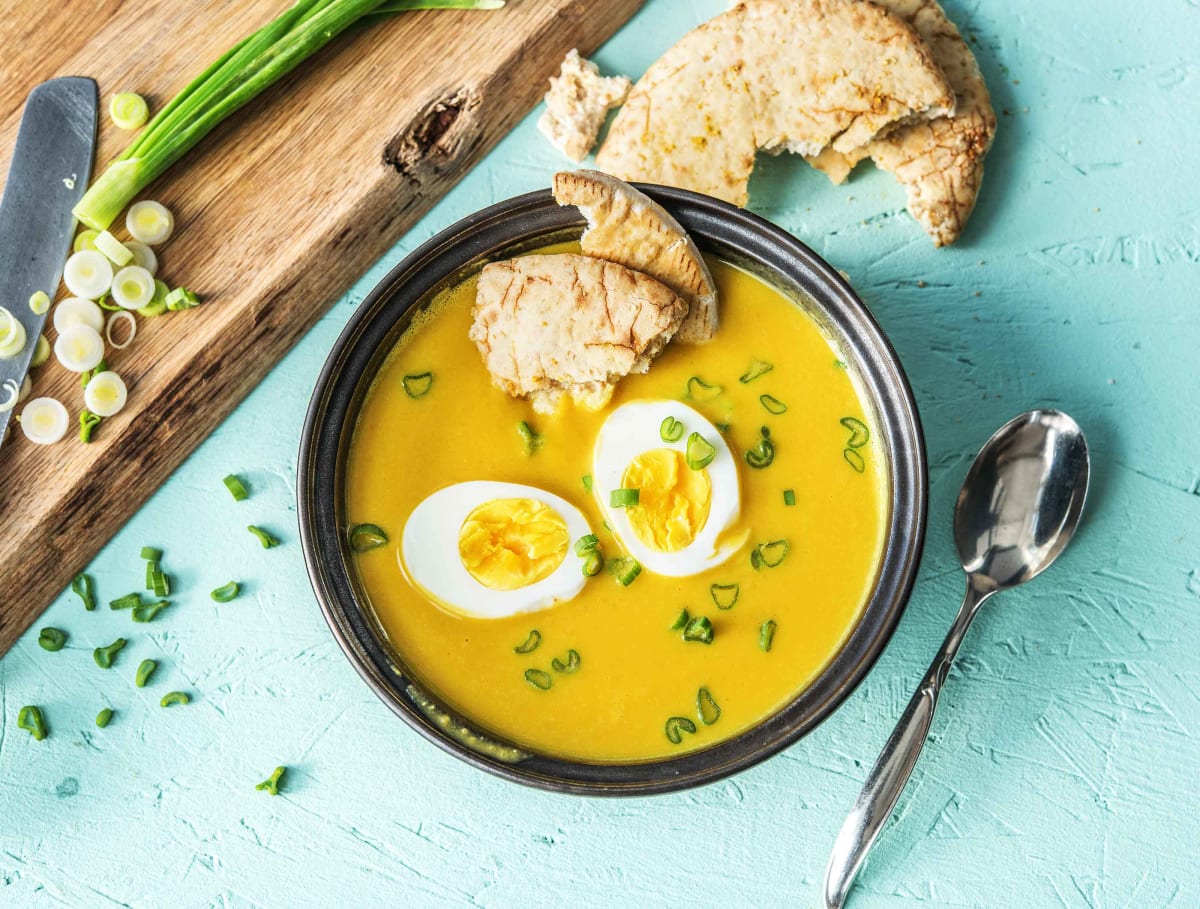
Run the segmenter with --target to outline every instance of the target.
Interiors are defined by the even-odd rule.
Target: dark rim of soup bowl
[[[558,792],[599,795],[638,795],[674,791],[716,781],[773,755],[811,731],[852,693],[883,651],[905,607],[917,573],[925,533],[928,486],[924,441],[915,401],[897,356],[875,319],[838,272],[793,236],[758,216],[709,197],[679,189],[639,184],[640,188],[669,210],[704,250],[753,272],[791,297],[804,299],[808,310],[835,340],[882,432],[890,489],[885,548],[869,602],[841,649],[817,678],[777,712],[732,739],[673,758],[627,763],[592,763],[524,752],[445,707],[414,678],[377,623],[358,581],[346,535],[343,486],[346,455],[362,398],[383,360],[423,300],[489,262],[559,239],[577,239],[585,223],[575,207],[558,207],[548,190],[531,193],[493,205],[454,224],[413,251],[369,293],[338,338],[319,377],[304,425],[298,468],[298,514],[302,544],[311,582],[330,629],[353,665],[382,700],[426,739],[474,766],[510,780]]]

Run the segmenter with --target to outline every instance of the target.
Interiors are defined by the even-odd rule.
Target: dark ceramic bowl
[[[838,707],[865,676],[886,645],[904,609],[917,572],[925,529],[928,488],[924,442],[913,396],[894,351],[868,310],[838,273],[806,246],[760,217],[708,197],[679,189],[641,186],[677,218],[704,251],[745,268],[803,304],[836,341],[859,380],[881,434],[891,488],[885,550],[869,602],[844,646],[816,681],[775,714],[731,740],[675,758],[633,763],[588,763],[529,753],[472,726],[472,720],[445,709],[411,673],[379,628],[353,566],[345,532],[344,467],[360,402],[383,360],[430,292],[458,281],[487,262],[560,240],[577,239],[585,223],[574,207],[558,207],[548,191],[528,194],[491,206],[442,231],[398,264],[365,299],[335,343],[318,381],[305,422],[299,460],[299,525],[310,579],[329,626],[350,661],[383,701],[422,736],[472,765],[505,778],[559,792],[602,795],[632,795],[672,791],[711,782],[759,762],[801,738]]]

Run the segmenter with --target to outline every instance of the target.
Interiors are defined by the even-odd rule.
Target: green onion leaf
[[[591,492],[593,487],[592,475],[588,474],[582,475],[582,484],[586,492]]]
[[[234,474],[230,474],[223,478],[222,482],[236,501],[242,501],[248,498],[249,494],[248,490],[243,480],[238,476]]]
[[[106,669],[111,668],[117,654],[125,645],[127,641],[123,638],[118,638],[112,644],[102,647],[95,648],[93,654],[95,663],[101,668]]]
[[[428,394],[432,387],[435,378],[431,372],[427,372],[419,374],[407,374],[400,380],[406,394],[413,399],[419,399]]]
[[[767,361],[759,360],[755,359],[750,365],[748,371],[739,377],[739,382],[743,384],[748,384],[773,370],[773,364]]]
[[[552,668],[557,672],[563,674],[571,674],[577,671],[581,662],[579,653],[574,649],[570,649],[567,654],[567,658],[565,662],[556,657],[551,661]]]
[[[641,574],[642,566],[631,556],[618,556],[610,560],[607,568],[621,586],[627,587]]]
[[[582,572],[585,577],[593,577],[599,574],[604,566],[604,562],[603,557],[598,549],[587,553],[581,568]]]
[[[532,686],[541,690],[547,690],[551,688],[552,684],[552,677],[546,671],[535,669],[527,669],[524,674],[525,680]]]
[[[52,652],[56,652],[62,649],[66,642],[67,638],[67,634],[58,628],[50,627],[46,627],[41,630],[39,634],[38,641],[39,645],[45,650]]]
[[[702,723],[706,725],[712,725],[717,722],[721,714],[721,709],[707,687],[700,687],[697,696],[697,714]]]
[[[542,636],[537,629],[533,629],[529,633],[525,641],[514,648],[514,652],[518,654],[529,654],[536,650],[540,644]]]
[[[870,431],[866,424],[862,421],[853,417],[844,417],[838,422],[851,433],[850,439],[847,443],[847,447],[854,449],[860,448],[866,445],[870,438]]]
[[[141,605],[142,601],[140,592],[134,592],[110,601],[110,609],[117,610],[132,608]]]
[[[140,557],[144,560],[155,562],[161,561],[164,552],[160,549],[148,546],[143,546],[140,551]]]
[[[92,377],[108,369],[106,360],[102,359],[98,365],[92,370],[81,373],[81,387],[85,388]],[[114,309],[120,310],[120,306]]]
[[[158,562],[149,560],[146,564],[145,589],[149,591],[153,591],[155,574],[160,571]]]
[[[97,715],[95,719],[95,725],[100,728],[106,728],[114,715],[114,711],[110,708],[105,707]]]
[[[662,441],[670,443],[679,441],[683,436],[685,429],[683,423],[672,416],[667,416],[660,425],[660,437]]]
[[[257,537],[264,549],[268,549],[280,544],[280,540],[267,531],[254,525],[248,525],[247,530]]]
[[[794,490],[790,489],[783,490],[783,499],[785,506],[795,506],[796,500]]]
[[[763,407],[770,413],[774,415],[781,415],[787,412],[788,408],[786,404],[769,394],[762,394],[759,399]]]
[[[90,577],[83,573],[79,573],[73,579],[71,585],[71,589],[81,600],[86,611],[91,611],[95,609],[95,601],[92,584]]]
[[[716,457],[716,448],[697,432],[692,432],[689,437],[686,448],[686,461],[690,469],[695,470],[705,469]]]
[[[165,600],[160,600],[156,602],[134,607],[131,613],[131,617],[134,622],[141,623],[147,623],[153,621],[159,612],[169,607],[170,603]]]
[[[790,552],[790,543],[784,539],[780,539],[757,545],[751,552],[751,565],[756,570],[760,570],[764,567],[771,568],[778,567]]]
[[[170,595],[170,590],[169,577],[156,567],[153,573],[151,590],[156,596],[162,598]]]
[[[152,659],[146,659],[141,662],[137,668],[135,676],[135,685],[140,688],[145,687],[157,668],[157,662]]]
[[[215,589],[210,592],[210,596],[213,601],[220,603],[226,603],[231,601],[239,595],[240,589],[238,582],[231,581]]]
[[[689,621],[683,631],[683,640],[711,645],[714,635],[714,629],[710,620],[704,616],[696,616]]]
[[[719,385],[710,385],[697,376],[693,376],[688,379],[686,389],[686,397],[691,400],[699,402],[705,402],[713,400],[720,396],[723,391],[723,387]]]
[[[761,437],[757,446],[745,452],[745,459],[749,466],[756,469],[762,469],[768,467],[773,462],[775,454],[775,447],[770,438],[770,433],[768,427],[761,427]]]
[[[731,609],[737,603],[740,593],[740,584],[736,583],[728,584],[719,584],[713,583],[710,587],[710,596],[718,609],[725,610]]]
[[[685,717],[673,716],[666,721],[665,728],[665,732],[666,736],[671,743],[677,745],[681,743],[683,733],[694,734],[697,728],[694,722]]]
[[[761,625],[760,632],[759,647],[764,652],[770,652],[777,626],[775,620],[768,620]]]
[[[102,417],[83,408],[79,415],[80,431],[79,436],[82,443],[87,444],[92,441],[92,435],[94,431],[103,421]]]
[[[256,791],[266,791],[272,796],[278,796],[280,789],[280,785],[287,768],[284,766],[277,766],[269,777],[255,786]]]
[[[36,706],[29,705],[19,709],[17,723],[18,727],[29,732],[36,741],[42,741],[48,734],[48,730],[40,708]]]
[[[518,432],[523,442],[524,450],[527,455],[532,455],[543,445],[543,438],[525,421],[521,421],[518,425]]]
[[[686,608],[682,608],[669,627],[671,631],[678,631],[683,629],[688,623],[690,619],[690,614]]]
[[[190,701],[190,697],[186,692],[178,691],[172,691],[163,696],[160,701],[160,706],[164,708],[176,705],[187,705]]]
[[[387,533],[378,525],[369,523],[356,524],[348,530],[349,542],[352,550],[357,553],[362,554],[386,545],[390,539]]]
[[[640,494],[640,490],[636,488],[621,488],[610,491],[610,505],[614,508],[623,508],[639,505]]]
[[[593,534],[588,534],[579,538],[574,545],[574,551],[577,556],[583,557],[587,553],[595,550],[599,548],[599,539],[597,535]]]
[[[843,452],[844,458],[851,467],[858,473],[864,473],[865,469],[865,461],[862,455],[858,450],[851,448],[846,448]]]

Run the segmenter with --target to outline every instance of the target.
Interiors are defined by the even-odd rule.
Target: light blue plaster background
[[[44,617],[73,635],[65,652],[44,653],[31,630],[0,665],[0,904],[7,906],[475,906],[815,906],[828,847],[871,762],[952,617],[963,588],[948,531],[953,499],[975,448],[1005,419],[1033,405],[1059,405],[1078,417],[1093,444],[1095,484],[1083,535],[1048,575],[989,606],[971,633],[911,789],[860,880],[853,906],[1059,907],[1101,909],[1198,906],[1200,667],[1200,329],[1200,192],[1195,166],[1200,137],[1200,10],[1196,0],[952,2],[953,18],[972,35],[1001,117],[979,207],[960,246],[936,251],[905,212],[903,194],[889,176],[865,168],[840,189],[793,158],[763,160],[752,184],[753,205],[846,271],[893,339],[915,387],[929,441],[932,524],[919,584],[896,636],[868,680],[835,716],[791,750],[734,779],[686,794],[631,801],[582,800],[526,790],[475,772],[418,739],[374,697],[343,658],[324,625],[306,581],[294,523],[294,456],[307,398],[327,349],[370,285],[417,243],[480,206],[545,184],[560,161],[536,133],[532,114],[330,313],[112,542],[90,568],[103,600],[138,586],[140,545],[161,545],[180,594],[170,612],[146,627],[104,608],[89,614],[66,595]],[[598,56],[605,68],[639,74],[678,33],[723,8],[722,0],[653,0]],[[38,744],[14,725],[23,703],[42,704],[54,734]],[[96,669],[88,650],[123,634],[131,639],[114,672]],[[273,799],[253,788],[279,762],[291,766],[286,794]],[[233,577],[248,583],[243,598],[219,607],[206,591]],[[233,470],[247,474],[254,496],[234,504],[219,481]],[[279,533],[284,546],[264,552],[243,529],[252,520]],[[132,687],[133,668],[147,655],[162,661],[152,688]],[[172,687],[195,693],[191,706],[162,711],[156,700]],[[102,704],[118,710],[108,730],[91,725]]]

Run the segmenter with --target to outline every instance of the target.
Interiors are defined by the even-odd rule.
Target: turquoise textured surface
[[[1037,404],[1068,409],[1089,433],[1095,482],[1082,535],[1047,575],[989,604],[970,633],[912,784],[858,882],[850,906],[1054,907],[1100,909],[1200,906],[1194,854],[1200,838],[1200,371],[1197,367],[1200,192],[1193,170],[1200,134],[1200,4],[1193,0],[1148,3],[950,2],[951,17],[971,36],[1001,116],[979,206],[958,246],[937,251],[905,211],[902,189],[867,164],[840,188],[791,157],[761,159],[751,187],[752,208],[791,231],[848,274],[893,340],[912,380],[926,427],[931,468],[931,527],[920,578],[904,620],[874,671],[837,714],[786,753],[734,778],[691,793],[628,801],[583,800],[527,790],[474,771],[422,741],[380,703],[345,661],[325,626],[306,580],[295,524],[296,442],[314,379],[335,336],[374,281],[421,241],[484,204],[545,185],[562,162],[534,129],[535,111],[344,298],[118,535],[90,567],[102,602],[141,586],[140,546],[162,546],[176,604],[149,626],[64,595],[0,663],[0,906],[274,907],[817,906],[827,852],[863,778],[948,626],[964,587],[948,529],[957,489],[978,446],[1006,419]],[[653,0],[596,56],[606,70],[639,74],[682,30],[725,8],[724,0]],[[20,705],[41,704],[52,734],[39,743],[15,725]],[[99,670],[88,651],[123,634],[130,640],[111,671]],[[37,645],[37,629],[50,624],[70,632],[65,650],[49,654]],[[278,763],[290,767],[279,798],[254,789]],[[251,498],[235,503],[220,482],[236,470],[250,482]],[[232,578],[244,583],[241,598],[219,606],[207,592]],[[133,687],[135,666],[146,657],[160,661],[151,685]],[[265,551],[244,529],[255,522],[284,541]],[[190,705],[163,710],[157,701],[172,688],[192,693]],[[116,714],[103,731],[92,720],[107,704]]]

